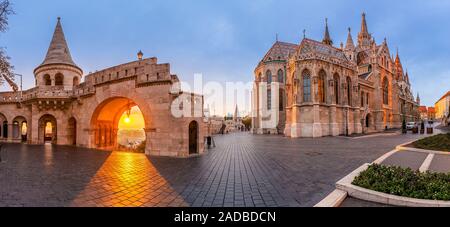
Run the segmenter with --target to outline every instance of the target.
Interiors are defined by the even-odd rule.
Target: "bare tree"
[[[13,90],[16,90],[14,82],[14,78],[13,67],[10,63],[10,59],[7,55],[3,47],[0,47],[0,85],[2,85],[5,81],[9,83],[10,86],[12,86]],[[0,32],[5,32],[8,28],[8,17],[14,13],[11,2],[8,0],[4,0],[0,2]]]

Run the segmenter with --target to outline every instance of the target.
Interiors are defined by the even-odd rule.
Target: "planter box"
[[[420,132],[420,134],[425,134],[425,129],[421,129]]]
[[[418,134],[419,130],[418,128],[413,128],[412,130],[413,134]]]
[[[427,134],[433,134],[433,128],[427,128]]]

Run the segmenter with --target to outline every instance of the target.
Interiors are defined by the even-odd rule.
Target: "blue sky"
[[[25,75],[24,88],[31,88],[34,84],[33,69],[42,62],[47,50],[58,15],[62,18],[62,23],[74,60],[86,73],[136,59],[136,52],[141,49],[147,57],[154,56],[158,57],[160,62],[171,63],[172,73],[176,73],[183,80],[191,82],[195,73],[202,73],[206,81],[240,81],[247,82],[252,80],[254,68],[260,59],[275,41],[275,34],[279,33],[279,40],[296,43],[300,42],[303,29],[307,29],[307,37],[321,40],[324,27],[324,18],[328,18],[332,38],[336,45],[346,40],[348,26],[352,27],[354,39],[360,27],[361,13],[366,11],[369,30],[379,44],[386,36],[392,55],[399,48],[403,66],[408,69],[415,94],[419,92],[424,104],[433,105],[450,87],[450,27],[446,24],[450,19],[450,1],[433,0],[429,1],[359,1],[351,0],[329,1],[269,0],[231,0],[227,1],[199,0],[132,0],[128,1],[110,0],[67,0],[63,1],[49,0],[32,1],[26,0],[13,0],[16,15],[11,16],[9,32],[0,35],[0,46],[6,47],[17,72]],[[231,107],[224,112],[234,112]]]

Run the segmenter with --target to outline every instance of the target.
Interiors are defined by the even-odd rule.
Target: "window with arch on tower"
[[[47,86],[51,86],[51,80],[50,75],[46,74],[45,76],[44,74],[44,84]]]
[[[59,73],[55,75],[55,85],[58,86],[62,86],[64,83],[64,78],[63,74]]]

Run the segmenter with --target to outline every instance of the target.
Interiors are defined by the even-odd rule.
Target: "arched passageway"
[[[196,121],[192,121],[189,125],[189,154],[194,154],[198,153],[198,151],[199,145],[198,147],[199,133],[198,124]]]
[[[57,123],[56,119],[53,115],[47,114],[41,117],[38,122],[39,129],[38,130],[39,143],[43,144],[46,143],[57,144]]]
[[[4,115],[0,113],[0,140],[6,140],[8,137],[8,123],[7,119]]]
[[[25,142],[27,141],[28,133],[28,126],[26,118],[22,116],[18,116],[13,119],[12,132],[12,137],[13,141],[18,142]]]
[[[123,97],[115,97],[106,100],[97,107],[91,119],[91,147],[109,150],[130,150],[144,152],[147,146],[147,140],[145,130],[145,120],[140,108],[133,100]]]
[[[77,145],[77,122],[75,118],[73,117],[69,119],[68,124],[68,143],[71,145]]]

